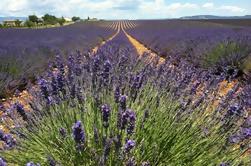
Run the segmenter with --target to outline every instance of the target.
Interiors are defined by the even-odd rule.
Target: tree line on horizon
[[[34,15],[29,15],[27,20],[25,21],[24,22],[18,19],[17,19],[13,21],[13,25],[17,27],[23,27],[21,26],[27,27],[44,26],[51,25],[55,25],[60,24],[58,25],[62,26],[67,22],[65,18],[63,16],[59,18],[53,15],[47,14],[46,14],[40,18],[38,16]],[[77,22],[81,20],[81,18],[76,16],[73,16],[71,19],[72,22]],[[10,25],[8,25],[5,23],[1,24],[0,23],[0,27],[10,27]],[[88,18],[89,20],[89,17]]]

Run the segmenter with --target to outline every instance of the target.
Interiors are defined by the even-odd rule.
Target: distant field
[[[107,38],[114,33],[113,30],[105,28],[106,22],[89,22],[85,23],[77,23],[72,25],[61,27],[56,28],[36,29],[14,29],[10,28],[6,29],[0,29],[0,98],[12,93],[16,89],[22,90],[27,84],[30,80],[34,81],[37,75],[42,72],[48,67],[47,63],[58,53],[66,55],[73,51],[77,50],[86,51],[91,48],[95,46],[103,40]]]
[[[248,20],[144,20],[142,21],[136,21],[137,27],[133,29],[129,29],[129,33],[148,47],[155,52],[164,57],[176,58],[178,60],[185,59],[196,67],[201,67],[208,70],[212,70],[218,74],[223,73],[227,73],[229,69],[233,70],[235,69],[241,72],[250,75],[251,71],[250,63],[251,49],[251,30],[249,27],[241,25],[248,25],[250,21]]]
[[[216,23],[229,25],[240,26],[251,26],[251,19],[212,19],[208,20],[193,20],[196,21],[203,22],[212,23]]]

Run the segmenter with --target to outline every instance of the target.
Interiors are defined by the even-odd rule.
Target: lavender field
[[[0,98],[9,97],[17,90],[24,90],[30,82],[36,81],[37,74],[41,74],[47,67],[50,60],[53,60],[56,54],[61,54],[65,56],[77,51],[77,50],[82,51],[83,50],[87,51],[93,47],[94,47],[114,33],[114,30],[105,28],[105,25],[110,23],[97,23],[77,23],[76,24],[63,27],[39,29],[23,29],[19,28],[15,29],[7,28],[9,29],[0,29],[0,77]]]
[[[0,166],[13,165],[40,166],[82,166],[86,165],[101,166],[107,165],[124,166],[245,166],[251,165],[251,37],[251,27],[246,23],[222,21],[176,20],[120,20],[114,21],[81,22],[62,27],[43,29],[21,29],[15,28],[0,29],[0,79],[0,89],[2,99],[0,103]]]

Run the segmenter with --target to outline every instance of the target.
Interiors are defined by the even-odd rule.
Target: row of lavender
[[[171,56],[180,59],[185,59],[195,66],[205,68],[211,70],[217,74],[235,74],[237,77],[245,74],[250,76],[251,70],[250,60],[251,52],[251,31],[250,27],[232,26],[228,25],[205,22],[183,20],[154,20],[152,21],[136,21],[138,24],[137,28],[129,29],[128,32],[144,44],[160,55],[166,57]],[[251,81],[249,77],[249,81]]]
[[[200,71],[183,60],[178,63],[176,58],[170,58],[161,64],[155,63],[145,64],[144,58],[148,56],[147,54],[141,58],[136,55],[134,49],[128,42],[125,34],[121,32],[116,38],[102,46],[94,56],[88,53],[71,55],[66,63],[59,55],[45,76],[39,80],[39,87],[32,92],[33,100],[29,103],[29,107],[16,103],[3,112],[2,124],[6,124],[9,118],[14,119],[12,126],[18,128],[26,124],[27,130],[14,130],[7,126],[13,133],[2,133],[1,138],[8,153],[2,152],[4,158],[3,163],[7,161],[19,164],[27,163],[31,165],[35,163],[54,165],[58,164],[65,165],[104,165],[108,164],[123,165],[152,165],[165,164],[176,165],[187,163],[194,165],[203,165],[218,164],[222,161],[221,165],[239,164],[244,155],[249,148],[250,129],[251,125],[247,112],[250,107],[250,87],[237,82],[233,86],[227,93],[221,92],[225,77],[212,75],[207,71]],[[31,113],[26,108],[32,109]],[[236,157],[241,154],[242,158]],[[213,128],[220,126],[217,130]],[[228,77],[230,82],[232,77]]]
[[[45,70],[45,66],[47,66],[49,60],[51,60],[54,58],[55,52],[59,51],[63,54],[69,54],[69,51],[77,49],[82,50],[86,50],[94,47],[104,40],[110,36],[115,33],[115,31],[106,27],[111,23],[109,22],[97,22],[93,23],[87,22],[85,23],[77,23],[72,25],[61,27],[54,28],[36,29],[19,29],[17,28],[1,29],[0,32],[0,98],[2,98],[13,94],[16,89],[23,90],[26,86],[29,81],[34,81],[36,75],[40,73]]]
[[[241,126],[241,131],[246,133],[245,137],[240,133],[234,136],[233,142],[238,142],[250,136],[250,128],[251,93],[250,64],[251,48],[250,44],[251,38],[250,28],[246,27],[228,26],[220,24],[204,23],[196,21],[182,21],[178,20],[170,21],[158,21],[137,21],[139,26],[133,29],[127,30],[130,34],[154,51],[166,58],[166,64],[160,67],[166,74],[160,74],[160,77],[169,78],[168,80],[162,83],[165,89],[175,95],[186,109],[190,108],[192,110],[202,104],[207,103],[204,109],[215,110],[222,115],[222,121],[227,121],[231,127],[235,123],[236,126]],[[219,53],[212,51],[215,47],[222,43],[236,43],[240,44],[238,48],[232,49],[232,47],[227,45],[221,45],[222,49],[226,49],[226,52],[219,51],[220,55],[226,53],[230,53],[225,55],[217,61],[212,61],[216,64],[207,67],[203,66],[203,60],[207,57]],[[234,119],[236,118],[246,122],[243,126]]]

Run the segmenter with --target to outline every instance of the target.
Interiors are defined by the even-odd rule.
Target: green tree
[[[63,18],[65,17],[60,17],[62,18],[58,18],[58,22],[61,26],[67,21]]]
[[[71,20],[75,22],[80,20],[80,17],[73,16],[72,18],[73,19]]]
[[[24,24],[25,26],[30,27],[34,26],[35,24],[35,23],[29,20],[26,20]]]
[[[17,27],[20,27],[22,22],[22,20],[21,22],[18,18],[16,21],[15,19],[15,23]]]
[[[45,14],[42,18],[45,24],[50,24],[54,25],[58,23],[58,21],[57,17],[53,16],[54,15]]]
[[[38,19],[39,20],[37,16],[35,15],[30,15],[28,18],[30,19],[28,20],[34,23],[38,23]]]

